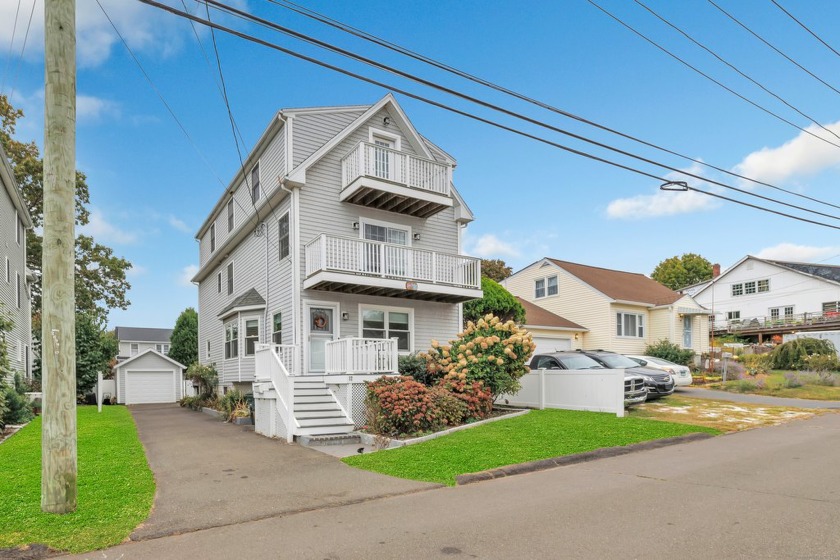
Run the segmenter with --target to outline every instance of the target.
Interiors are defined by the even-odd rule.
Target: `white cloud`
[[[840,247],[836,246],[825,246],[821,247],[802,245],[798,245],[791,243],[781,243],[774,246],[765,248],[758,252],[755,256],[761,258],[772,260],[777,260],[801,262],[817,262],[829,260],[833,257],[840,256]]]
[[[76,104],[77,117],[79,121],[97,121],[102,117],[107,115],[118,116],[120,113],[118,104],[114,102],[101,98],[85,95],[77,95]]]
[[[716,208],[720,205],[715,198],[697,191],[668,191],[658,190],[652,194],[642,194],[630,197],[615,199],[608,204],[606,211],[607,217],[613,219],[645,219],[691,213],[711,210]],[[677,181],[686,181],[690,186],[713,192],[717,189],[706,182],[677,172],[671,172],[665,176],[668,180]],[[685,172],[708,177],[710,172],[699,164],[695,163],[690,167],[685,169]]]
[[[148,273],[148,269],[141,265],[134,263],[133,262],[131,268],[126,272],[126,276],[130,278],[135,278],[144,275]]]
[[[793,178],[811,176],[826,170],[840,166],[840,149],[801,131],[795,138],[776,148],[765,147],[749,154],[738,164],[734,167],[734,171],[750,178],[771,183],[778,183]],[[805,130],[839,144],[839,140],[813,124]],[[840,121],[825,125],[828,130],[840,135]]]
[[[184,222],[173,215],[168,215],[168,222],[173,228],[186,233],[190,233],[191,231],[190,227]]]
[[[492,234],[484,234],[473,241],[470,245],[468,252],[476,256],[484,258],[515,257],[520,256],[520,252],[511,244],[501,240]]]
[[[126,231],[110,223],[105,217],[99,209],[92,208],[90,214],[90,219],[88,224],[79,227],[79,232],[88,235],[93,236],[96,240],[107,244],[111,243],[116,244],[134,244],[137,240],[137,234]]]
[[[198,265],[191,264],[184,267],[181,271],[178,282],[179,282],[179,285],[192,288],[195,285],[191,283],[191,280],[195,275],[198,271]]]
[[[183,42],[187,28],[180,18],[140,3],[123,0],[100,0],[106,12],[132,49],[151,52],[160,55],[167,56],[179,50]],[[23,46],[24,34],[27,36],[24,57],[28,61],[35,61],[43,57],[44,33],[44,2],[37,0],[23,0],[18,9],[18,3],[10,1],[0,2],[0,44],[6,48],[14,40],[11,52],[16,53],[12,61],[16,62]],[[111,56],[114,46],[121,42],[96,0],[78,0],[76,10],[77,54],[80,67],[94,67],[101,64]],[[34,11],[28,33],[26,32],[34,2]]]

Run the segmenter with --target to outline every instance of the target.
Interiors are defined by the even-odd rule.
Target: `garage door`
[[[544,353],[549,353],[557,351],[571,350],[571,338],[532,337],[536,347],[535,354]]]
[[[176,402],[174,378],[176,374],[172,371],[126,371],[126,404],[163,403],[171,403]]]

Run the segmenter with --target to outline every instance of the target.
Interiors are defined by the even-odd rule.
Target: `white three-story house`
[[[391,94],[371,106],[322,107],[279,111],[198,232],[201,265],[193,281],[199,284],[199,361],[217,366],[220,386],[255,392],[258,432],[291,440],[293,436],[344,433],[363,422],[364,381],[396,372],[398,356],[428,349],[432,340],[450,340],[462,327],[461,302],[480,297],[480,260],[462,255],[462,233],[473,216],[451,182],[455,160],[416,131]]]

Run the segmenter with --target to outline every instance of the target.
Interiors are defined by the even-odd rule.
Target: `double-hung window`
[[[16,304],[18,309],[22,308],[21,307],[22,293],[22,289],[20,273],[16,271]]]
[[[541,279],[537,279],[535,282],[535,298],[540,298],[545,297],[546,292],[545,289],[545,278]]]
[[[222,292],[222,273],[220,270],[217,275],[217,292],[220,293]]]
[[[228,232],[230,233],[233,231],[235,223],[234,216],[234,200],[231,198],[227,205],[227,210]]]
[[[274,344],[282,344],[282,313],[278,312],[273,315],[272,326],[272,340]]]
[[[539,298],[556,295],[558,294],[558,277],[555,275],[544,278],[536,279],[535,282],[535,298]]]
[[[137,343],[131,343],[130,346],[130,356],[134,356],[138,355],[139,351],[139,344]]]
[[[744,282],[744,293],[747,294],[755,294],[756,292],[756,282],[754,281]]]
[[[216,236],[215,223],[213,223],[210,227],[210,249],[211,253],[215,251],[216,247]]]
[[[289,214],[285,213],[278,221],[278,234],[279,258],[282,259],[288,256],[290,252],[289,235]]]
[[[552,276],[547,278],[547,295],[549,296],[553,295],[557,295],[558,291],[558,276]]]
[[[259,319],[247,319],[245,322],[245,356],[253,356],[255,353],[255,349],[256,345],[259,341]]]
[[[758,293],[762,293],[769,292],[769,279],[763,279],[757,281],[757,289]]]
[[[732,284],[731,287],[731,295],[734,296],[739,296],[743,295],[744,291],[744,287],[742,283],[737,283],[739,284]]]
[[[362,337],[367,338],[387,339],[398,338],[398,351],[411,352],[411,342],[412,318],[410,310],[379,308],[362,308]]]
[[[730,311],[726,313],[726,319],[729,320],[740,320],[740,311]]]
[[[233,261],[227,265],[227,291],[228,295],[232,295],[234,290],[234,272]]]
[[[251,192],[252,202],[255,203],[259,200],[261,192],[260,191],[260,183],[259,162],[252,168],[251,175]]]
[[[628,313],[620,312],[616,314],[617,336],[624,337],[644,338],[644,316],[640,314]]]
[[[225,324],[225,359],[229,359],[238,357],[238,323],[235,321]]]
[[[170,344],[156,344],[156,351],[161,354],[168,355],[169,353],[170,348]]]

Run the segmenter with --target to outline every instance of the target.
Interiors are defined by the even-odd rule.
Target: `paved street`
[[[828,413],[808,420],[743,432],[686,444],[456,488],[434,488],[409,494],[276,516],[161,538],[154,538],[76,557],[140,559],[181,558],[291,558],[295,559],[418,558],[679,558],[683,559],[740,558],[840,558],[840,477],[835,476],[840,459],[840,414]],[[392,483],[393,479],[382,477],[367,484]]]
[[[815,400],[792,398],[786,398],[752,394],[746,394],[695,387],[683,387],[677,389],[677,395],[698,398],[720,400],[743,403],[795,408],[836,409],[840,409],[840,402],[836,401]]]

